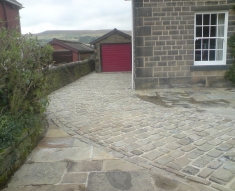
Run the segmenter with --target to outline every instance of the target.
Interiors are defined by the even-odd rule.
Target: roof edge
[[[89,43],[93,45],[110,36],[114,34],[118,34],[126,38],[131,39],[131,36],[123,32],[118,30],[115,28],[115,29],[109,32],[95,40]]]
[[[53,37],[52,41],[48,42],[48,44],[53,45],[51,44],[56,43],[61,46],[68,49],[69,50],[73,51],[74,52],[78,52],[78,50],[76,50],[76,49],[65,44],[58,39],[54,38]]]
[[[22,4],[16,1],[8,0],[4,0],[7,2],[11,4],[15,5],[21,9],[24,8]]]
[[[91,53],[95,51],[93,50],[78,50],[68,45],[63,43],[63,40],[58,39],[54,38],[49,42],[47,43],[51,45],[54,43],[56,43],[61,46],[68,49],[69,50],[77,53],[80,52],[90,52]],[[69,42],[76,42],[74,41],[66,41]],[[80,43],[81,45],[84,43],[77,42]]]

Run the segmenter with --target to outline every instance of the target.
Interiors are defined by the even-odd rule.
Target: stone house
[[[61,63],[66,63],[79,61],[91,58],[92,57],[94,53],[94,49],[91,47],[84,44],[80,42],[73,41],[61,40],[54,38],[52,38],[54,39],[47,44],[50,44],[52,46],[54,50],[53,55],[53,60],[54,60],[56,64]]]
[[[235,12],[233,7],[235,3],[235,0],[142,0],[132,0],[133,20],[133,40],[134,51],[133,55],[134,59],[133,66],[133,85],[136,89],[194,85],[211,86],[221,86],[227,83],[223,78],[225,71],[229,68],[232,63],[233,58],[227,45],[227,41],[230,36],[234,34],[235,30]]]
[[[131,71],[132,69],[132,56],[131,51],[132,53],[131,42],[131,36],[127,34],[116,29],[115,29],[93,41],[90,44],[94,45],[95,53],[95,68],[96,72],[114,72],[127,71]]]
[[[17,28],[18,31],[21,32],[20,19],[19,10],[23,8],[22,4],[21,4],[15,0],[0,0],[0,18],[1,22],[0,23],[0,27],[4,27],[9,29],[13,28]]]

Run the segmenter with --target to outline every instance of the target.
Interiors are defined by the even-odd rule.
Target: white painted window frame
[[[206,11],[202,12],[195,12],[194,17],[194,65],[200,65],[198,66],[207,65],[226,65],[227,49],[227,42],[228,24],[228,20],[229,12],[227,11]],[[223,48],[223,60],[221,61],[195,61],[195,55],[196,57],[195,51],[195,47],[196,39],[198,39],[198,37],[196,37],[196,15],[199,14],[219,14],[221,13],[225,13],[225,24],[224,31]],[[202,37],[201,39],[203,39]]]

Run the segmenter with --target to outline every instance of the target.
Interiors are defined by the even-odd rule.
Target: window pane
[[[224,26],[218,26],[218,35],[216,36],[220,37],[224,37]]]
[[[220,13],[210,12],[208,13],[196,14],[195,17],[196,21],[195,22],[196,26],[195,27],[195,39],[196,37],[195,44],[195,61],[202,62],[203,60],[206,64],[208,60],[209,61],[223,61],[226,56],[225,54],[224,56],[224,46],[227,46],[225,40],[226,32],[226,27],[224,27],[228,24],[224,22],[226,21],[227,23],[227,14],[225,13]],[[216,64],[218,63],[219,64],[221,62],[216,62]],[[209,63],[207,64],[211,64],[213,63]]]
[[[209,26],[207,27],[203,27],[203,37],[209,37],[209,34],[210,30],[209,32],[210,27]]]
[[[203,50],[202,53],[202,61],[208,61],[208,50]]]
[[[201,51],[195,51],[195,61],[201,61]]]
[[[202,37],[202,27],[196,27],[196,37]]]
[[[216,37],[216,29],[217,27],[216,26],[212,26],[211,29],[210,34],[211,32],[210,37]]]
[[[217,50],[210,50],[209,61],[215,61],[215,51]]]
[[[220,25],[221,24],[225,24],[225,14],[223,13],[219,14],[218,15],[218,24]]]
[[[223,39],[217,39],[216,44],[216,49],[223,49]]]
[[[209,25],[210,23],[210,14],[204,14],[203,17],[203,25]]]
[[[211,17],[211,25],[217,25],[217,14],[212,14]]]
[[[210,49],[216,49],[216,39],[210,39]]]
[[[223,50],[217,50],[216,53],[216,60],[219,61],[223,60]]]
[[[196,15],[196,25],[202,25],[202,15]]]
[[[196,39],[195,45],[195,49],[201,49],[201,45],[202,41],[201,39],[197,40]]]
[[[209,47],[209,39],[203,39],[203,45],[202,49],[208,49]]]

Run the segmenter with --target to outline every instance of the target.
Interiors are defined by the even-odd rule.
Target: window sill
[[[206,65],[202,66],[198,65],[193,65],[195,66],[190,66],[190,71],[208,71],[223,70],[227,70],[229,69],[231,65]]]

